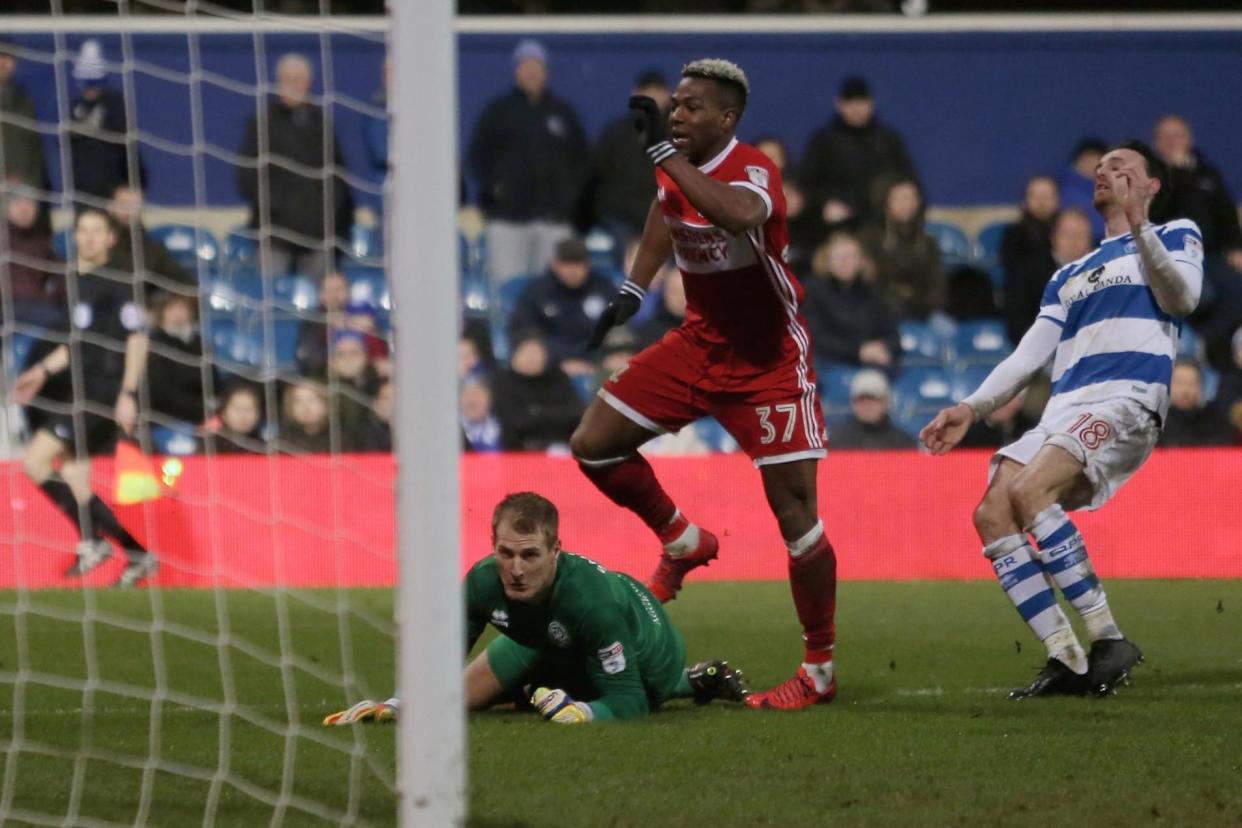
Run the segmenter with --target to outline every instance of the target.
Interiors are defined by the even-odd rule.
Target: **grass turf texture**
[[[529,714],[490,712],[471,717],[469,819],[476,826],[857,825],[1242,824],[1242,581],[1112,581],[1108,590],[1121,625],[1148,655],[1133,684],[1115,698],[1006,701],[1003,692],[1030,679],[1044,655],[992,583],[848,583],[841,586],[838,657],[842,688],[836,704],[792,714],[750,712],[736,706],[675,703],[646,721],[582,728],[551,727]],[[29,611],[17,615],[19,595],[0,594],[0,738],[13,795],[7,825],[41,813],[48,824],[133,823],[143,807],[150,825],[202,824],[212,774],[220,765],[221,715],[166,700],[155,718],[149,704],[126,693],[156,687],[157,675],[172,698],[226,699],[217,647],[217,596],[207,592],[158,592],[46,592],[27,595]],[[392,642],[382,620],[391,616],[390,592],[349,591],[348,605],[366,615],[341,626],[336,617],[291,595],[283,618],[271,596],[239,592],[222,593],[232,637],[248,645],[225,649],[233,679],[226,692],[247,715],[230,717],[227,769],[233,777],[275,794],[282,788],[370,824],[392,824],[394,727],[319,728],[320,717],[363,694],[385,697],[393,674]],[[785,584],[692,584],[669,611],[685,634],[691,660],[724,656],[743,666],[757,689],[787,677],[799,654],[797,629]],[[219,787],[216,825],[254,825],[272,822],[273,806],[228,784]],[[30,750],[11,753],[18,640],[25,641],[25,666],[39,677],[69,679],[70,688],[26,683],[21,731]],[[89,675],[80,614],[86,605],[110,623],[90,624],[98,689],[88,732],[82,726],[80,681]],[[160,762],[206,769],[202,779],[154,769],[151,800],[140,803],[144,760],[150,752],[154,718]],[[358,676],[349,696],[325,678],[340,672],[344,638]],[[282,726],[294,714],[304,734],[288,743],[264,725]],[[91,760],[79,763],[81,799],[70,802],[75,761],[85,740]],[[332,824],[292,808],[283,814],[286,825]],[[280,668],[281,635],[301,661]],[[150,633],[154,598],[168,632]],[[361,786],[355,799],[347,798],[351,758]],[[292,773],[282,774],[287,750],[297,756]],[[137,760],[128,767],[106,759],[118,754]],[[317,593],[311,599],[330,605],[336,593]],[[162,674],[152,654],[153,643],[162,647]]]

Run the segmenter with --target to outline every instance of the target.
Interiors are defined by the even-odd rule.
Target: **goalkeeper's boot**
[[[680,514],[673,526],[661,533],[661,538],[665,543],[665,550],[661,555],[660,562],[646,586],[662,604],[674,599],[681,588],[684,577],[693,569],[707,565],[717,557],[719,545],[716,536],[704,529],[693,526]],[[686,554],[675,557],[669,554],[668,548],[686,535],[691,529],[699,533],[696,547]]]
[[[687,675],[693,694],[694,703],[702,705],[707,704],[716,699],[738,702],[744,701],[749,693],[742,670],[732,667],[726,660],[711,660],[697,663],[687,671]]]
[[[95,538],[90,540],[83,540],[76,547],[76,560],[65,570],[64,577],[82,577],[95,569],[109,559],[113,553],[112,545],[104,538]]]
[[[1102,696],[1114,693],[1119,686],[1129,683],[1132,668],[1143,662],[1144,658],[1140,649],[1127,639],[1104,639],[1093,642],[1089,655],[1088,686],[1091,693]]]
[[[393,698],[383,702],[364,700],[357,703],[345,710],[328,715],[323,721],[323,726],[342,726],[355,723],[373,722],[378,723],[388,723],[395,722],[398,708],[397,700]]]
[[[1088,688],[1088,674],[1077,674],[1063,662],[1055,658],[1049,658],[1032,683],[1025,687],[1013,689],[1007,696],[1012,700],[1020,700],[1033,697],[1086,695]]]
[[[748,694],[746,704],[751,708],[760,709],[797,710],[819,704],[828,704],[834,700],[837,692],[837,680],[834,672],[830,683],[823,692],[818,691],[814,680],[807,672],[805,668],[800,666],[796,675],[768,691]]]
[[[138,552],[128,562],[113,586],[121,588],[132,588],[138,586],[142,582],[148,579],[158,571],[159,565],[156,556],[148,552]]]

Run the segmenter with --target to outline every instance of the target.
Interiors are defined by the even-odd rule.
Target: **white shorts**
[[[1134,400],[1119,398],[1096,403],[1085,403],[1045,412],[1038,425],[1011,444],[999,450],[992,460],[988,479],[994,474],[1002,458],[1008,458],[1027,466],[1044,445],[1054,445],[1065,450],[1084,465],[1086,477],[1093,489],[1092,501],[1085,507],[1093,511],[1106,503],[1141,466],[1151,454],[1160,434],[1158,419],[1154,414]]]

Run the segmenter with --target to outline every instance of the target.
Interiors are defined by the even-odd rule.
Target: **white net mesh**
[[[385,24],[326,15],[241,15],[207,3],[147,2],[160,16],[139,16],[122,0],[111,15],[76,20],[59,13],[4,36],[1,163],[7,223],[0,233],[6,456],[3,478],[11,504],[0,524],[0,748],[5,752],[0,819],[46,825],[389,823],[395,814],[393,729],[323,728],[323,716],[361,698],[384,698],[393,692],[392,584],[395,577],[388,340],[389,295],[383,263],[383,198],[386,174]],[[111,445],[109,424],[122,412],[131,363],[144,365],[133,437]],[[29,405],[20,405],[32,374],[44,375]],[[100,589],[129,579],[142,589]]]

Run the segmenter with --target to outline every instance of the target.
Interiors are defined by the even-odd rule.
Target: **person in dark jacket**
[[[333,449],[328,397],[322,385],[313,381],[301,379],[294,382],[286,388],[281,402],[282,414],[280,424],[280,447],[282,451],[293,454],[306,453],[328,453]],[[346,451],[350,449],[349,441],[350,435],[341,430],[339,450]]]
[[[844,78],[836,99],[836,115],[832,121],[812,134],[803,156],[801,173],[798,179],[808,198],[808,209],[819,212],[828,229],[838,229],[847,224],[857,227],[878,217],[875,210],[875,189],[886,180],[900,177],[917,181],[917,172],[904,141],[896,131],[879,123],[875,116],[875,107],[867,80],[857,76]]]
[[[386,381],[379,385],[371,409],[355,432],[353,440],[353,450],[361,452],[391,452],[393,447],[392,438],[392,419],[394,408],[394,395],[392,383]]]
[[[476,122],[469,143],[466,165],[478,188],[479,203],[487,218],[485,235],[488,251],[487,271],[495,285],[519,275],[541,272],[552,259],[554,244],[572,233],[570,222],[589,169],[589,149],[578,117],[571,105],[547,90],[547,51],[535,40],[522,40],[513,53],[516,88],[490,101]]]
[[[33,102],[23,85],[14,78],[18,61],[13,47],[0,41],[0,181],[18,183],[32,190],[47,191],[50,187],[42,140],[39,132],[22,122],[36,122],[37,116]],[[39,201],[36,225],[40,232],[51,234],[50,209],[48,201]]]
[[[167,425],[172,421],[200,424],[208,417],[203,360],[203,343],[197,327],[197,299],[175,294],[165,294],[154,309],[156,324],[150,333],[147,363],[147,377],[149,410],[146,414],[152,424]]]
[[[1204,253],[1208,255],[1223,254],[1234,270],[1242,273],[1242,233],[1235,203],[1219,169],[1208,161],[1194,145],[1194,137],[1188,122],[1179,115],[1165,115],[1155,124],[1152,146],[1169,168],[1170,181],[1169,194],[1163,205],[1163,213],[1170,218],[1188,218],[1194,221],[1202,231]]]
[[[259,389],[247,382],[235,382],[224,389],[218,410],[219,426],[204,437],[208,453],[227,454],[265,453],[266,447],[262,432],[263,410],[262,396]]]
[[[830,428],[831,445],[836,449],[853,450],[903,449],[916,448],[917,442],[915,438],[895,425],[890,419],[891,391],[886,375],[879,370],[867,369],[857,373],[850,384],[851,413]]]
[[[8,255],[0,261],[0,277],[8,281],[14,322],[60,331],[65,325],[65,281],[62,263],[54,252],[50,235],[38,228],[39,205],[35,200],[14,187],[8,191],[5,201]],[[0,304],[5,300],[0,291]]]
[[[328,345],[332,333],[345,329],[345,310],[349,301],[349,283],[341,273],[326,274],[319,284],[319,305],[313,318],[303,319],[299,324],[295,352],[298,368],[302,375],[307,377],[320,376],[325,372],[328,360]]]
[[[132,136],[128,128],[125,99],[121,91],[106,85],[108,72],[101,47],[96,40],[87,40],[82,44],[73,69],[73,76],[81,88],[71,107],[71,148],[73,187],[79,204],[101,206],[110,199],[117,186],[123,183],[145,184],[138,146],[129,147]],[[138,169],[130,170],[130,149],[138,160]]]
[[[246,125],[239,155],[248,162],[237,166],[237,187],[250,209],[250,227],[262,229],[263,241],[270,243],[272,275],[297,273],[319,279],[335,266],[335,245],[348,238],[353,221],[353,204],[349,187],[341,177],[346,165],[330,122],[326,129],[332,136],[331,162],[325,148],[325,110],[308,100],[313,74],[310,62],[298,54],[285,54],[276,66],[276,96],[266,104],[266,146],[260,141],[258,116],[252,117]],[[315,174],[307,174],[287,168],[290,163],[315,170]],[[260,148],[267,150],[267,159],[259,161]]]
[[[459,391],[459,421],[462,433],[464,450],[471,452],[496,452],[502,450],[502,428],[492,408],[492,395],[487,383],[481,376],[470,376],[461,383]]]
[[[595,221],[614,235],[619,245],[623,246],[640,234],[656,193],[655,179],[651,172],[651,163],[637,139],[632,114],[626,114],[608,123],[603,129],[594,147],[592,165],[593,200]],[[665,76],[657,70],[646,70],[637,77],[632,94],[646,96],[655,100],[661,111],[667,114],[671,97]]]
[[[1040,175],[1027,180],[1020,219],[1006,227],[1002,237],[999,256],[1003,274],[1003,312],[1006,328],[1011,342],[1017,343],[1037,316],[1043,293],[1049,279],[1058,266],[1052,255],[1051,226],[1059,208],[1058,184],[1049,177]]]
[[[596,366],[586,347],[598,318],[616,293],[616,286],[609,279],[590,270],[587,249],[579,239],[571,238],[558,243],[554,258],[545,274],[529,285],[520,295],[508,323],[510,338],[519,332],[533,330],[539,332],[546,343],[550,359],[568,374],[594,373]]]
[[[126,184],[116,186],[107,208],[109,216],[113,219],[118,244],[113,248],[111,266],[116,269],[132,272],[144,279],[149,294],[172,292],[192,296],[197,296],[197,271],[192,272],[183,267],[162,242],[150,235],[142,221],[143,192]]]
[[[643,349],[659,340],[669,331],[680,326],[685,320],[687,305],[683,277],[679,269],[670,264],[661,268],[657,275],[659,283],[658,299],[659,304],[655,311],[644,321],[634,327],[638,351]]]
[[[501,426],[502,446],[509,451],[543,451],[555,446],[566,446],[582,414],[583,405],[573,384],[567,374],[549,360],[546,344],[536,332],[518,334],[514,341],[509,369],[497,372],[492,384],[494,409]]]
[[[1215,405],[1205,401],[1201,368],[1194,359],[1181,358],[1175,362],[1169,388],[1169,399],[1170,403],[1158,444],[1163,447],[1194,447],[1231,445],[1233,441],[1233,432],[1227,416]]]
[[[946,300],[946,282],[938,244],[924,229],[923,218],[924,203],[921,190],[913,179],[896,179],[880,195],[880,219],[869,225],[861,232],[860,239],[869,258],[874,265],[876,286],[900,319],[927,319],[931,314],[943,311]]]
[[[900,353],[900,339],[895,319],[887,303],[864,277],[865,260],[858,239],[844,232],[838,232],[831,237],[816,257],[815,277],[807,281],[802,309],[810,329],[816,360],[853,365],[868,365],[890,371],[895,369]]]

